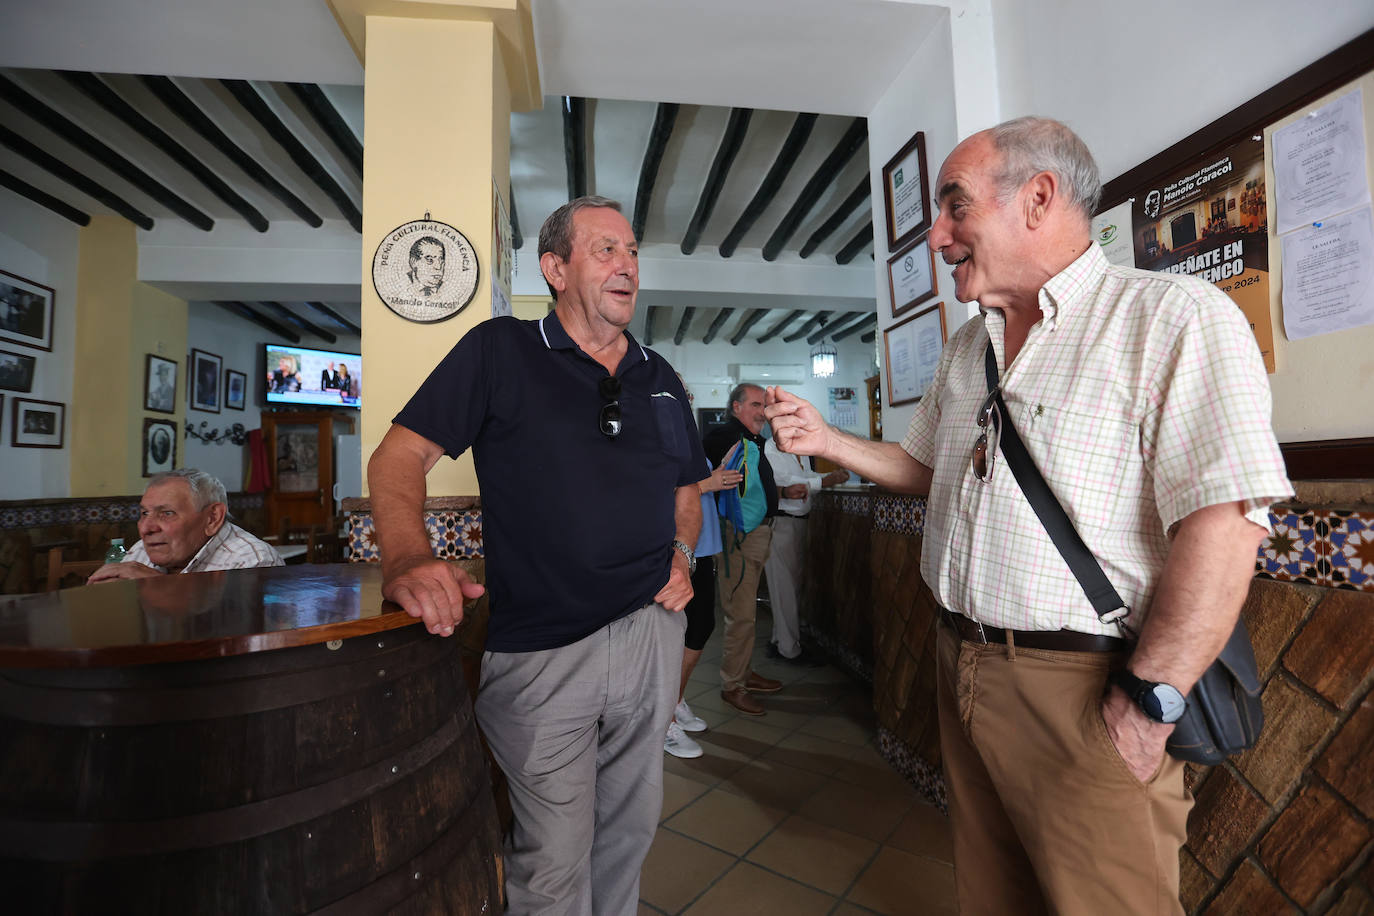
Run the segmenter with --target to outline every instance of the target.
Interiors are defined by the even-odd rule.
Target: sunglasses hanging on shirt
[[[599,428],[602,434],[613,439],[619,435],[623,426],[621,410],[618,400],[621,392],[621,384],[617,376],[608,376],[601,379],[598,385],[598,389],[602,398],[609,401],[601,407],[599,415]]]

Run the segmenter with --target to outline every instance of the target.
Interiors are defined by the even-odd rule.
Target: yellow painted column
[[[493,181],[505,196],[509,181],[509,141],[510,97],[496,27],[491,21],[399,18],[371,15],[366,17],[365,178],[363,193],[362,338],[364,393],[361,430],[363,466],[390,426],[391,420],[449,349],[475,324],[490,317],[493,226]],[[405,223],[427,217],[461,231],[473,247],[479,266],[479,284],[469,305],[455,317],[435,324],[413,323],[392,312],[377,295],[371,279],[373,255],[388,233]],[[429,475],[428,492],[432,496],[477,494],[477,484],[470,454],[456,461],[441,461]]]
[[[142,421],[146,415],[174,420],[182,430],[184,399],[179,393],[176,416],[147,414],[143,409],[146,353],[153,353],[179,363],[178,382],[184,392],[188,303],[136,281],[138,255],[135,226],[122,217],[97,214],[81,231],[79,244],[72,402],[69,406],[70,492],[73,497],[140,494],[142,490]],[[184,453],[184,442],[178,443],[178,461]]]

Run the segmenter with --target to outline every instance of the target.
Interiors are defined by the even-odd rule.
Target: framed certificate
[[[943,303],[937,304],[885,330],[884,335],[885,365],[888,383],[889,407],[919,400],[934,377],[946,337]]]
[[[936,295],[937,289],[934,268],[934,254],[927,236],[901,250],[888,260],[888,274],[892,317],[897,317]]]
[[[923,132],[917,132],[883,168],[883,185],[889,250],[894,250],[919,236],[932,226]]]

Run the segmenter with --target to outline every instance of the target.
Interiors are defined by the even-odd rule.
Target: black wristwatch
[[[1146,681],[1136,676],[1127,670],[1123,669],[1114,672],[1109,676],[1109,681],[1122,689],[1127,695],[1151,720],[1165,724],[1171,724],[1181,718],[1186,708],[1186,700],[1178,689],[1166,683]]]
[[[689,575],[694,575],[696,571],[697,561],[693,550],[690,546],[679,540],[672,540],[672,547],[683,555],[687,560],[689,567]]]

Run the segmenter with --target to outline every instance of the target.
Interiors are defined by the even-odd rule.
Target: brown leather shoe
[[[745,683],[745,687],[748,691],[758,693],[773,693],[779,691],[783,686],[781,681],[767,678],[750,671]]]
[[[753,698],[745,688],[738,688],[720,693],[723,700],[743,713],[752,716],[762,716],[766,714],[766,710],[760,702]]]

